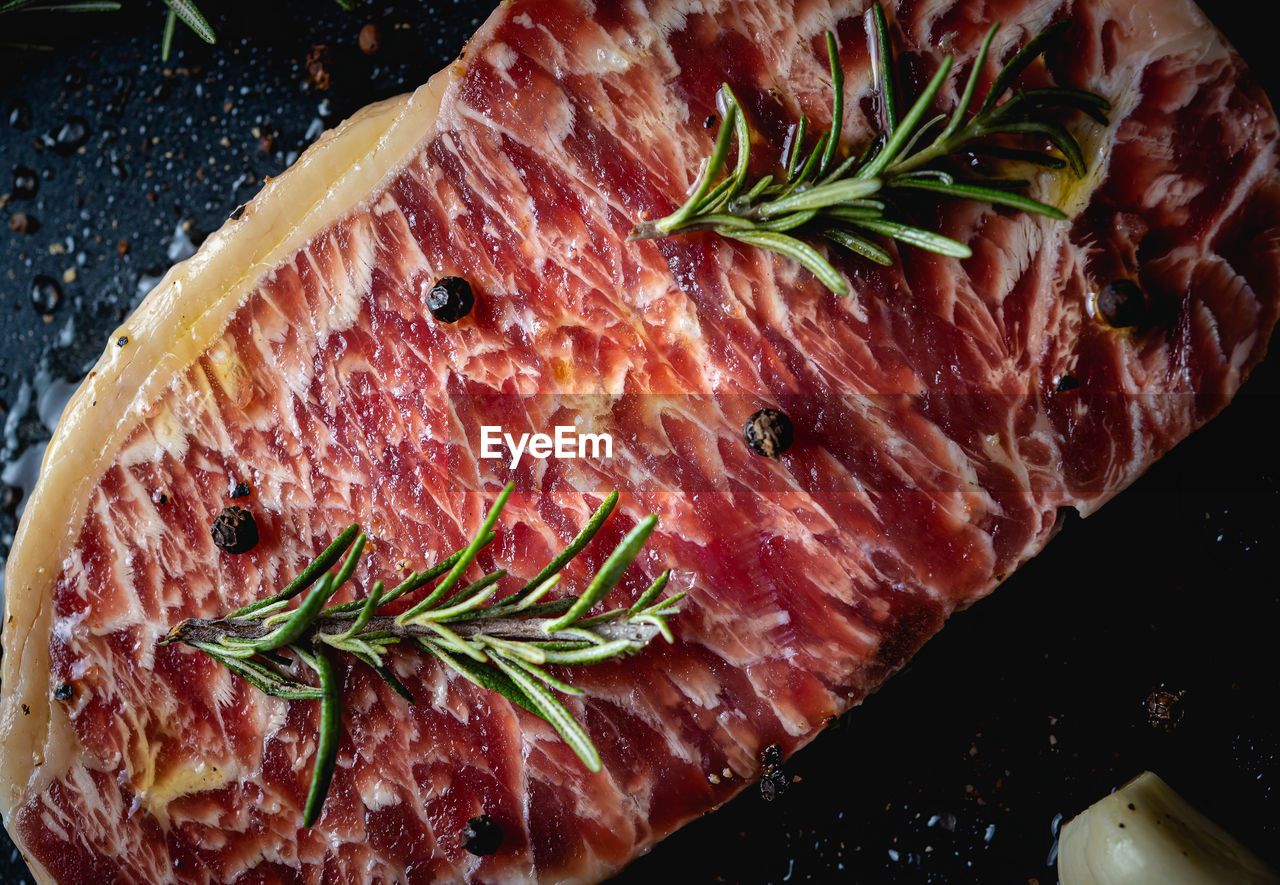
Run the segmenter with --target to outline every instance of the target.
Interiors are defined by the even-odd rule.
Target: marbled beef
[[[681,203],[714,134],[705,125],[721,81],[730,82],[765,139],[779,143],[802,111],[825,123],[831,87],[823,31],[835,29],[846,74],[845,143],[864,144],[874,115],[862,4],[813,0],[512,1],[499,8],[454,64],[412,95],[369,108],[328,136],[160,285],[119,331],[62,419],[9,559],[0,726],[0,807],[38,878],[61,882],[578,882],[599,880],[758,776],[764,747],[793,751],[894,672],[955,611],[982,597],[1048,541],[1062,506],[1090,513],[1225,404],[1263,353],[1277,313],[1280,202],[1275,117],[1239,59],[1187,0],[903,1],[888,16],[911,76],[926,77],[949,49],[959,61],[939,100],[949,108],[991,20],[1002,20],[990,68],[1054,19],[1073,18],[1064,46],[1026,76],[1098,91],[1114,105],[1109,126],[1077,122],[1088,175],[1043,174],[1031,193],[1066,210],[1068,223],[965,202],[932,208],[938,228],[973,248],[966,261],[903,249],[888,269],[834,254],[853,294],[836,297],[791,261],[705,234],[631,244],[627,232]],[[662,522],[619,593],[632,596],[663,567],[689,596],[672,645],[571,675],[586,695],[570,702],[600,750],[604,770],[591,775],[543,722],[409,652],[393,666],[419,700],[409,707],[362,665],[345,659],[343,738],[330,799],[316,828],[302,829],[300,808],[316,750],[316,704],[267,698],[197,651],[156,644],[183,617],[218,615],[275,589],[352,520],[377,539],[356,577],[361,586],[461,545],[509,478],[518,485],[482,566],[499,562],[526,579],[615,487],[623,503],[582,566],[597,565],[619,535],[650,511]],[[612,459],[482,460],[479,429],[489,424],[516,434],[564,425],[613,435]],[[239,557],[214,547],[208,525],[242,481],[262,538]],[[791,415],[796,442],[776,461],[743,445],[743,422],[766,405]],[[437,322],[424,305],[429,288],[447,274],[471,281],[476,307],[457,324]],[[1117,283],[1143,292],[1139,325],[1118,330],[1099,318],[1099,298]],[[480,858],[463,850],[465,823],[483,811],[503,829],[500,851]]]

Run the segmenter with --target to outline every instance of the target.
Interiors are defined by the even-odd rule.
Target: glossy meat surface
[[[1223,405],[1262,354],[1277,310],[1275,118],[1236,58],[1188,4],[908,4],[889,12],[904,58],[926,77],[949,45],[963,77],[991,18],[1005,22],[993,51],[1001,59],[1051,20],[1071,15],[1070,47],[1027,76],[1093,89],[1116,105],[1110,128],[1078,123],[1091,168],[1085,180],[1042,178],[1038,194],[1069,212],[1068,224],[968,204],[934,210],[941,229],[974,249],[965,262],[904,250],[887,270],[839,257],[855,294],[837,298],[791,262],[707,235],[628,244],[632,223],[678,205],[709,146],[715,88],[727,80],[774,144],[802,111],[825,122],[830,89],[821,32],[835,28],[846,73],[846,142],[866,141],[870,82],[861,8],[812,3],[599,5],[590,19],[568,2],[530,1],[502,7],[467,48],[429,129],[366,196],[260,276],[214,336],[125,419],[135,422],[92,485],[57,574],[47,579],[48,632],[23,639],[48,648],[47,691],[69,683],[66,744],[16,798],[7,820],[30,856],[59,881],[594,881],[757,776],[764,746],[793,750],[898,669],[951,612],[980,598],[1047,541],[1062,506],[1092,511]],[[571,676],[587,695],[571,702],[601,751],[605,770],[591,776],[545,724],[414,654],[399,655],[394,668],[421,701],[409,708],[361,665],[344,661],[344,736],[330,801],[316,829],[299,828],[315,745],[317,710],[264,697],[197,652],[156,643],[178,619],[217,615],[277,588],[354,518],[378,541],[356,577],[363,586],[459,547],[509,478],[518,488],[483,563],[529,578],[615,487],[623,506],[567,583],[576,586],[636,519],[657,512],[662,523],[620,592],[633,595],[665,567],[691,600],[675,623],[678,643]],[[612,459],[522,461],[515,471],[479,456],[480,427],[498,424],[514,435],[567,424],[614,436]],[[238,481],[247,482],[264,541],[241,558],[218,552],[207,529]],[[1117,278],[1138,280],[1153,305],[1149,324],[1118,333],[1092,315],[1095,293]],[[742,445],[742,423],[763,405],[782,407],[797,425],[797,444],[776,463]],[[454,326],[435,322],[424,308],[425,291],[443,274],[467,277],[478,294],[474,314]],[[504,827],[503,850],[482,860],[461,848],[464,822],[483,810]]]

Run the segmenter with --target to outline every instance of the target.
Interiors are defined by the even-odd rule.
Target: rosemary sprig
[[[46,12],[96,12],[119,11],[121,4],[116,0],[0,0],[0,14],[19,12],[35,13]]]
[[[1001,68],[990,89],[972,114],[977,87],[999,24],[993,25],[982,42],[958,104],[949,115],[929,112],[951,70],[954,56],[948,55],[914,103],[899,117],[900,90],[885,13],[877,3],[868,12],[868,39],[881,126],[864,150],[843,157],[838,143],[843,121],[843,78],[834,33],[825,34],[833,85],[832,127],[807,148],[805,143],[810,121],[803,115],[791,132],[777,162],[777,173],[749,181],[751,134],[743,108],[727,83],[717,93],[722,120],[714,145],[685,204],[664,218],[637,224],[628,238],[638,240],[705,230],[797,260],[833,292],[848,294],[848,284],[820,251],[804,239],[819,237],[882,265],[892,264],[891,254],[872,237],[881,236],[947,256],[966,258],[972,253],[966,245],[896,218],[896,198],[905,192],[922,191],[1005,206],[1062,220],[1067,217],[1058,209],[1023,194],[1030,182],[1019,179],[956,180],[947,161],[962,153],[985,154],[1056,169],[1068,166],[1077,177],[1086,174],[1085,162],[1077,139],[1053,116],[1057,111],[1076,110],[1105,125],[1109,102],[1091,92],[1066,88],[1021,89],[1000,103],[1026,68],[1047,50],[1069,23],[1061,20],[1034,37]],[[1032,144],[1048,142],[1062,157],[1026,147],[1028,138]],[[726,171],[731,148],[737,153],[732,171]]]
[[[168,61],[176,29],[176,24],[179,20],[202,40],[209,44],[214,44],[216,40],[215,32],[193,0],[164,0],[167,9],[161,42],[161,61]],[[347,11],[353,11],[352,0],[334,0],[340,7]]]
[[[194,0],[163,0],[166,10],[161,39],[161,61],[169,61],[179,20],[206,43],[213,44],[217,41],[215,32]],[[15,12],[108,12],[121,10],[122,3],[117,0],[0,0],[0,14]],[[352,0],[334,0],[345,11],[352,11],[354,7]]]
[[[507,571],[500,569],[460,587],[478,552],[494,539],[493,527],[514,486],[508,484],[495,501],[475,537],[467,546],[432,567],[415,572],[390,591],[378,580],[363,599],[325,607],[327,602],[352,576],[367,539],[354,524],[344,531],[281,592],[216,619],[189,618],[176,625],[161,643],[182,642],[209,655],[265,693],[288,700],[320,700],[321,720],[314,768],[303,817],[306,828],[317,822],[333,774],[341,727],[340,686],[331,656],[338,652],[350,654],[372,668],[409,704],[415,699],[389,668],[387,658],[395,644],[410,645],[439,659],[463,677],[506,698],[548,722],[592,772],[601,769],[600,756],[586,732],[553,693],[580,695],[582,690],[557,678],[545,667],[589,665],[635,653],[658,635],[673,642],[668,622],[684,593],[659,599],[670,577],[666,571],[630,606],[588,617],[588,611],[610,593],[657,525],[656,515],[641,521],[614,549],[581,595],[542,601],[559,580],[561,571],[590,542],[616,507],[618,493],[611,493],[574,540],[528,583],[509,596],[490,603]],[[388,604],[439,581],[422,599],[397,615],[384,612]],[[298,661],[315,674],[315,686],[296,677]],[[292,598],[302,596],[301,604],[289,609]]]
[[[60,13],[102,12],[119,10],[120,4],[114,0],[45,0],[41,3],[36,0],[0,0],[0,16],[10,13],[39,13],[43,12]],[[11,54],[15,57],[25,53],[44,53],[53,52],[55,47],[46,43],[37,43],[24,40],[20,42],[6,39],[0,41],[0,53]],[[13,36],[8,31],[6,37]]]

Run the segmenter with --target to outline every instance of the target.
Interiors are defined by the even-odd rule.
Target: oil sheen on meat
[[[1031,192],[1068,212],[1067,223],[971,203],[922,208],[930,224],[973,247],[965,261],[904,249],[888,269],[833,254],[854,294],[833,296],[793,262],[706,234],[629,244],[630,227],[680,204],[715,133],[704,125],[722,80],[743,100],[764,140],[778,146],[801,112],[826,125],[831,87],[822,32],[835,29],[846,78],[845,144],[865,144],[874,111],[861,1],[516,0],[495,11],[459,60],[413,95],[371,107],[327,137],[159,286],[117,334],[63,418],[9,560],[0,723],[0,808],[41,882],[587,882],[602,879],[690,819],[723,803],[758,775],[763,747],[792,752],[893,674],[952,613],[980,599],[1049,540],[1060,507],[1090,513],[1226,403],[1265,350],[1280,292],[1275,117],[1238,57],[1186,0],[904,2],[887,14],[913,78],[927,76],[949,49],[959,62],[939,101],[949,109],[991,20],[1003,21],[992,54],[1002,60],[1053,19],[1072,17],[1066,45],[1026,77],[1098,91],[1115,105],[1108,127],[1076,119],[1089,174],[1044,173]],[[353,520],[376,540],[356,576],[361,588],[462,545],[508,479],[518,486],[483,562],[529,578],[614,488],[623,493],[618,513],[567,579],[575,587],[629,527],[650,512],[662,523],[618,593],[628,599],[665,567],[689,597],[671,645],[569,675],[586,693],[569,703],[600,750],[604,770],[591,775],[546,724],[410,652],[392,665],[420,702],[407,706],[364,666],[345,659],[343,734],[332,791],[318,825],[303,830],[300,812],[316,750],[318,705],[267,698],[197,651],[156,644],[183,617],[216,616],[276,589]],[[567,425],[614,438],[612,458],[491,460],[479,457],[482,426],[518,435]],[[243,481],[263,540],[240,557],[214,548],[209,524]],[[741,441],[744,421],[765,405],[788,412],[797,440],[778,461],[755,456]],[[1096,317],[1096,294],[1116,279],[1138,282],[1150,304],[1142,325],[1117,331]],[[432,319],[424,294],[445,274],[471,281],[476,309],[452,326]],[[506,834],[500,852],[480,859],[463,850],[465,821],[484,811]]]

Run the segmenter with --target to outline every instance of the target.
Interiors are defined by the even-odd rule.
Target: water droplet
[[[166,248],[166,255],[172,263],[184,260],[194,255],[204,238],[204,234],[194,228],[190,221],[184,221],[176,225],[173,235]]]
[[[20,517],[25,506],[28,494],[35,487],[46,446],[43,441],[28,445],[22,452],[7,460],[0,475],[0,483],[13,488],[13,515]]]
[[[107,86],[111,91],[111,96],[104,105],[104,113],[113,116],[123,115],[124,107],[132,90],[134,83],[132,75],[125,73],[120,73],[107,80]]]
[[[12,485],[4,484],[0,489],[0,509],[13,514],[24,495],[23,489]]]
[[[63,293],[57,281],[46,275],[37,275],[33,281],[31,291],[31,303],[37,313],[45,316],[53,314],[61,305],[63,298]]]
[[[39,188],[39,179],[35,171],[28,167],[19,165],[13,168],[13,197],[17,199],[29,199],[35,196]]]
[[[139,276],[135,286],[135,295],[133,305],[135,306],[160,282],[163,277],[163,270],[153,268],[150,272],[145,272]],[[120,318],[123,319],[125,313],[122,308]]]
[[[34,383],[37,389],[37,414],[41,422],[50,433],[54,431],[69,401],[79,386],[79,382],[53,376],[47,368],[43,368],[37,373]]]
[[[89,125],[83,117],[73,116],[66,121],[57,134],[55,141],[56,150],[63,155],[69,155],[77,150],[87,142],[89,135]]]
[[[25,100],[19,99],[10,104],[8,114],[9,125],[19,130],[26,130],[30,128],[32,124],[32,112],[29,104]]]

